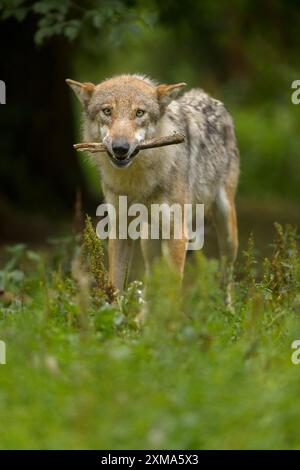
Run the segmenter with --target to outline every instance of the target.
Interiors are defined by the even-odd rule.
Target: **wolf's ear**
[[[183,82],[181,83],[170,85],[162,84],[157,86],[157,94],[158,100],[160,105],[163,109],[166,108],[171,101],[176,98],[179,92],[182,87],[186,86],[186,83]]]
[[[87,82],[85,83],[81,83],[70,79],[66,79],[66,83],[72,88],[76,95],[83,104],[86,105],[88,104],[95,88],[95,84]]]

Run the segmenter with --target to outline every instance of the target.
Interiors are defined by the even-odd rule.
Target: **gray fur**
[[[181,152],[181,158],[188,161],[188,174],[187,178],[193,201],[200,203],[204,203],[210,207],[217,194],[218,188],[223,185],[231,172],[237,181],[239,170],[239,156],[232,119],[221,101],[212,98],[200,89],[192,89],[180,98],[169,105],[166,116],[180,132],[184,133],[186,137],[186,142]]]

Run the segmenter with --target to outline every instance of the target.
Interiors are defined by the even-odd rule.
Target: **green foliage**
[[[245,283],[247,287],[247,294],[255,287],[256,279],[257,272],[256,271],[257,259],[256,261],[255,255],[254,238],[252,233],[249,238],[248,243],[247,250],[242,254],[244,254],[245,262]]]
[[[86,216],[86,223],[83,235],[84,250],[88,258],[89,265],[91,273],[94,277],[96,283],[99,288],[105,284],[106,278],[106,273],[104,265],[104,253],[103,249],[102,242],[98,237],[92,225],[91,218],[88,216]]]
[[[275,103],[262,105],[258,107],[235,108],[231,110],[235,121],[237,137],[240,149],[242,171],[240,185],[240,194],[246,197],[265,198],[299,200],[300,174],[300,161],[298,157],[298,149],[300,144],[299,133],[299,127],[300,107],[291,104],[288,94],[291,83],[287,83],[282,91],[285,95],[286,103],[282,104]]]
[[[286,226],[285,231],[280,224],[276,223],[275,227],[277,234],[273,247],[274,252],[270,259],[265,259],[264,268],[263,287],[271,293],[273,301],[277,303],[288,302],[289,306],[293,302],[295,297],[300,291],[300,287],[299,268],[300,268],[296,232],[296,228],[289,225]]]
[[[104,264],[104,253],[102,241],[100,239],[97,235],[92,225],[91,218],[87,215],[83,238],[83,258],[86,258],[88,272],[92,275],[95,283],[94,290],[94,294],[100,298],[104,296],[110,303],[114,297],[114,291],[113,286],[109,283],[107,273]]]
[[[0,17],[3,21],[12,17],[19,21],[23,21],[31,10],[31,6],[29,5],[27,0],[1,0],[0,3],[0,12],[1,16]]]
[[[136,34],[142,25],[152,21],[153,16],[139,8],[139,2],[132,2],[124,0],[104,0],[100,2],[95,0],[80,2],[65,0],[41,0],[33,2],[28,2],[28,0],[2,0],[0,3],[0,19],[5,20],[11,17],[15,17],[18,21],[22,21],[29,15],[35,15],[38,19],[37,30],[35,34],[35,40],[36,44],[41,45],[48,39],[54,36],[62,36],[71,41],[75,40],[80,34],[94,35],[99,32],[103,35],[107,34],[114,43],[119,42],[125,30],[130,30]]]
[[[253,239],[249,244],[243,271],[236,286],[236,314],[231,316],[224,307],[217,262],[207,260],[200,254],[189,260],[182,295],[178,288],[178,276],[167,263],[157,264],[147,283],[145,295],[140,283],[134,282],[109,305],[103,298],[100,302],[86,290],[86,267],[82,262],[79,247],[71,252],[68,266],[73,265],[72,271],[65,269],[66,261],[56,259],[63,255],[58,244],[53,244],[50,251],[32,253],[23,246],[12,247],[5,255],[5,275],[18,270],[23,272],[22,280],[10,277],[0,295],[0,339],[7,343],[7,365],[0,367],[0,398],[1,416],[6,425],[0,427],[0,448],[101,448],[106,449],[153,448],[213,449],[218,448],[260,449],[299,448],[298,424],[300,416],[298,366],[291,363],[292,341],[300,338],[300,308],[299,297],[300,260],[295,229],[277,225],[272,253],[263,266],[258,260]],[[95,260],[99,258],[99,248],[95,248],[93,229],[87,221],[88,243]],[[7,288],[12,297],[3,299]],[[145,317],[144,325],[140,321],[141,315]]]

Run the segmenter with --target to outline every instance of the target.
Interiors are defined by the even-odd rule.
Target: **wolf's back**
[[[196,199],[207,199],[208,195],[212,196],[217,188],[232,174],[233,179],[237,182],[239,171],[239,154],[237,146],[233,121],[223,103],[211,97],[201,89],[192,89],[177,100],[171,103],[168,112],[168,116],[178,129],[186,135],[186,151],[189,162],[188,166],[189,178],[191,189],[194,189]]]

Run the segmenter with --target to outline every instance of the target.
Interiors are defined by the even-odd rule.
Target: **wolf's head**
[[[104,81],[97,85],[90,83],[81,83],[68,79],[66,81],[74,91],[82,103],[85,114],[88,138],[94,141],[102,141],[106,146],[111,163],[117,167],[124,168],[130,164],[134,156],[138,154],[137,145],[145,139],[153,137],[159,120],[170,102],[175,98],[178,92],[186,83],[182,83],[171,85],[159,85],[144,77],[136,75],[121,75]]]

